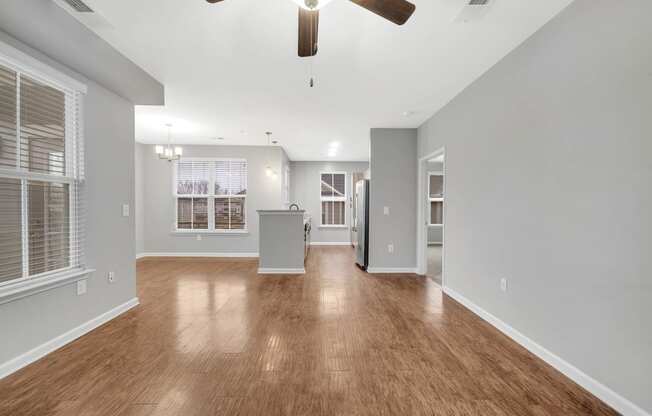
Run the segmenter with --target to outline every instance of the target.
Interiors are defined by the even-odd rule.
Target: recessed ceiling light
[[[414,111],[405,111],[401,114],[406,117],[410,117],[410,116],[414,115]]]

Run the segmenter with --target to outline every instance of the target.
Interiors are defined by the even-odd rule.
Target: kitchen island
[[[309,248],[310,219],[306,217],[304,210],[258,210],[259,220],[259,274],[305,274],[304,262]]]

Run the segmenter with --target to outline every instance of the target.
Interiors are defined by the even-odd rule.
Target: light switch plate
[[[386,214],[387,216],[390,215],[390,208],[387,206],[385,206],[383,211],[385,216]]]
[[[122,207],[122,216],[125,217],[129,217],[130,213],[130,208],[129,204],[123,204]]]

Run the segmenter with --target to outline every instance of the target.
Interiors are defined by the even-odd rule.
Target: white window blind
[[[81,93],[59,87],[25,73],[21,69],[0,64],[0,286],[18,279],[26,279],[66,270],[84,268],[83,177],[83,154],[81,132]]]
[[[246,230],[247,165],[246,160],[234,159],[206,160],[196,159],[187,159],[177,162],[176,166],[175,193],[177,207],[176,230],[241,231]]]
[[[342,226],[346,225],[346,218],[345,214],[346,208],[346,173],[321,173],[320,178],[321,218],[321,226]]]

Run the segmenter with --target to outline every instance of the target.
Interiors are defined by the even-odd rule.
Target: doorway
[[[417,238],[418,256],[418,274],[426,275],[436,283],[444,286],[444,252],[445,186],[445,152],[443,148],[419,160],[419,181],[418,232]]]

